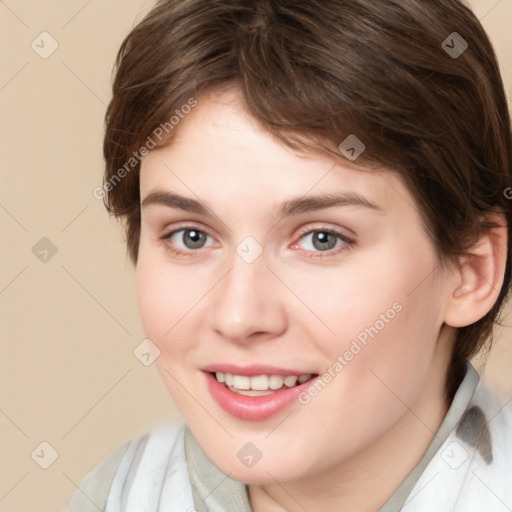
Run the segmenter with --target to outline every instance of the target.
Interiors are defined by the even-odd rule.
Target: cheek
[[[188,366],[186,362],[187,352],[197,344],[191,333],[194,311],[193,305],[202,294],[192,292],[196,287],[179,272],[170,272],[165,269],[165,264],[146,257],[142,250],[139,254],[136,272],[136,283],[139,311],[145,335],[157,346],[160,351],[159,357],[155,360],[155,365],[165,386],[179,409],[184,408],[187,404],[187,396],[179,384],[187,380]]]
[[[154,336],[157,342],[171,337],[194,313],[194,306],[205,292],[201,286],[201,277],[187,270],[186,266],[171,268],[164,255],[159,254],[159,250],[147,248],[142,239],[136,271],[136,286],[138,303],[141,318],[147,337]]]
[[[393,333],[396,344],[409,338],[411,329],[416,330],[415,324],[431,317],[435,313],[431,298],[432,292],[431,281],[428,277],[434,267],[432,255],[425,249],[422,256],[411,257],[406,248],[394,245],[372,253],[358,254],[352,259],[347,259],[347,264],[324,269],[320,272],[298,272],[293,268],[286,276],[286,280],[299,298],[303,300],[312,314],[302,315],[300,322],[308,323],[313,336],[313,326],[320,327],[322,323],[330,332],[322,328],[322,336],[315,335],[328,351],[330,344],[336,351],[358,338],[363,344],[367,340]]]
[[[435,267],[435,260],[431,251],[426,246],[414,257],[403,247],[394,246],[389,250],[383,251],[371,258],[361,258],[356,264],[341,270],[334,278],[326,273],[322,279],[304,279],[299,289],[317,318],[309,314],[309,320],[301,320],[325,356],[326,370],[337,376],[343,374],[346,378],[333,380],[350,383],[357,386],[358,393],[368,397],[368,403],[372,403],[372,396],[380,395],[384,398],[389,392],[376,376],[381,376],[392,387],[406,389],[405,393],[411,397],[417,392],[419,384],[434,356],[441,320],[442,301],[433,284],[432,271]],[[331,333],[322,328],[322,335],[318,335],[319,318]]]
[[[147,336],[155,342],[164,335],[167,330],[172,327],[173,315],[172,303],[176,302],[176,298],[173,299],[173,289],[168,286],[165,274],[158,269],[158,265],[152,265],[147,262],[143,255],[140,254],[137,265],[136,278],[137,296],[140,314],[146,336]]]

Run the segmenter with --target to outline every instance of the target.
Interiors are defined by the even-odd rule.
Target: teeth
[[[269,378],[265,375],[260,375],[262,376],[255,376],[250,378],[251,389],[263,391],[268,389]]]
[[[297,376],[287,376],[284,380],[284,384],[288,387],[294,387],[297,381]]]
[[[215,376],[219,383],[224,383],[233,390],[250,391],[259,391],[278,390],[285,386],[290,388],[298,384],[302,384],[311,378],[312,374],[306,374],[299,376],[292,375],[284,377],[279,375],[262,375],[249,377],[221,372],[216,372]]]
[[[246,376],[240,376],[237,375],[233,376],[233,381],[232,386],[237,389],[243,390],[247,390],[251,388],[251,386],[250,377]]]
[[[283,386],[284,382],[284,377],[276,375],[273,375],[269,377],[269,388],[273,390],[275,390],[279,389]]]

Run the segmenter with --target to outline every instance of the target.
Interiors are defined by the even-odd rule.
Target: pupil
[[[186,246],[190,248],[199,248],[204,244],[205,235],[198,231],[194,230],[190,230],[185,232],[184,237],[184,241]]]
[[[336,238],[333,234],[325,232],[319,232],[314,234],[313,239],[313,245],[318,249],[322,250],[326,250],[334,248],[336,244]]]

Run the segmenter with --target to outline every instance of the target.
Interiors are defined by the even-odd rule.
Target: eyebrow
[[[278,216],[282,217],[304,213],[338,206],[358,206],[373,210],[380,213],[384,213],[384,209],[359,194],[352,192],[341,192],[311,196],[307,196],[288,200],[282,203],[277,212]],[[207,216],[211,215],[211,210],[200,201],[170,192],[157,190],[147,195],[141,203],[141,207],[144,208],[154,204],[165,206]]]

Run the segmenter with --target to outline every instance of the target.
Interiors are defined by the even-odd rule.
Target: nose
[[[235,254],[233,258],[231,270],[225,275],[215,288],[210,298],[211,304],[208,319],[210,328],[217,334],[234,343],[246,343],[273,338],[283,333],[287,329],[286,298],[282,285],[276,277],[274,273],[269,270],[263,255],[253,262],[248,263]]]

